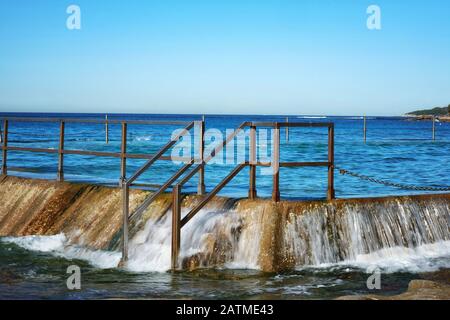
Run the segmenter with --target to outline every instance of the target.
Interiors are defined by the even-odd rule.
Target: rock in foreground
[[[359,295],[345,296],[337,298],[337,300],[450,300],[450,285],[427,280],[413,280],[409,283],[408,290],[404,293],[393,296],[371,295]]]

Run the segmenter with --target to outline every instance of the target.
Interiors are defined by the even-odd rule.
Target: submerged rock
[[[337,298],[337,300],[450,300],[450,285],[427,280],[412,280],[409,284],[408,288],[406,292],[398,295],[393,296],[373,295],[355,295],[345,296]]]

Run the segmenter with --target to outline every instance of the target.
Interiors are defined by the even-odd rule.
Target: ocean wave
[[[445,268],[450,268],[450,241],[443,241],[430,244],[421,245],[415,248],[398,247],[386,248],[367,254],[358,255],[354,259],[342,261],[337,263],[326,263],[317,265],[302,266],[295,269],[298,271],[329,271],[356,268],[369,273],[375,268],[379,268],[382,273],[390,273],[405,272],[414,273],[433,272]],[[11,243],[28,250],[47,253],[70,260],[75,259],[86,261],[93,266],[102,269],[109,269],[118,267],[121,257],[121,253],[116,251],[93,250],[74,245],[68,244],[67,237],[63,234],[48,236],[5,237],[0,240],[5,243]],[[144,246],[136,244],[136,238],[131,244],[130,260],[127,269],[132,272],[164,272],[168,270],[170,265],[170,245],[167,240],[167,230],[163,228],[156,236],[160,241],[152,242],[147,239],[142,239]],[[259,269],[257,263],[248,263],[248,261],[233,261],[225,265],[224,269]],[[184,256],[195,253],[200,249],[195,247],[197,251],[193,252],[193,248],[185,248]],[[141,254],[135,249],[147,249],[139,250]]]
[[[296,118],[301,119],[326,119],[329,117],[325,116],[299,116]]]
[[[145,141],[150,141],[152,140],[152,136],[150,135],[145,135],[143,136],[137,136],[132,139],[135,141],[140,141],[138,142]]]
[[[27,250],[47,253],[70,260],[75,259],[87,261],[87,262],[95,267],[102,269],[108,269],[117,267],[121,258],[121,254],[117,252],[97,250],[92,250],[82,247],[68,244],[67,238],[63,233],[50,236],[37,236],[37,235],[18,237],[6,237],[1,239],[2,242],[15,244]]]
[[[412,273],[433,272],[445,268],[450,268],[450,241],[441,241],[435,243],[422,245],[414,248],[400,247],[385,248],[371,253],[358,255],[354,259],[342,261],[337,263],[326,263],[314,266],[306,266],[298,268],[298,270],[311,269],[339,269],[349,267],[353,267],[364,270],[369,273],[375,268],[379,268],[382,273],[387,273],[408,272]]]

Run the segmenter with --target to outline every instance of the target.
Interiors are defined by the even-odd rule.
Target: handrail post
[[[249,153],[250,161],[250,168],[249,193],[248,195],[249,199],[254,199],[257,197],[256,184],[256,173],[257,153],[256,132],[256,127],[251,125],[250,130],[250,155]]]
[[[328,182],[327,200],[332,200],[335,198],[334,181],[334,124],[330,124],[328,128]]]
[[[61,120],[60,125],[59,145],[58,152],[58,162],[57,181],[59,182],[63,182],[64,180],[64,146],[65,126],[65,122]]]
[[[173,189],[172,220],[172,232],[171,255],[171,268],[174,272],[178,267],[178,260],[180,248],[181,222],[181,186],[177,184]]]
[[[107,145],[109,142],[109,127],[108,120],[108,116],[106,113],[105,118],[105,141]]]
[[[3,132],[3,137],[2,156],[2,171],[1,169],[2,175],[7,175],[7,157],[8,137],[8,120],[5,119],[4,121]]]
[[[199,124],[199,153],[201,164],[205,163],[204,162],[204,142],[205,124],[205,120],[203,115],[201,123],[200,121]],[[200,195],[204,195],[205,193],[205,168],[203,165],[199,171],[199,177],[197,194]]]
[[[126,122],[122,122],[122,129],[121,148],[121,176],[120,180],[122,185],[123,181],[125,181],[126,177],[126,160],[127,140],[127,124]]]
[[[125,264],[128,259],[128,234],[129,212],[129,187],[125,179],[123,180],[122,181],[122,195],[123,215],[122,238],[122,256],[121,265]]]
[[[280,128],[278,123],[276,121],[273,137],[273,152],[272,159],[273,177],[273,181],[272,200],[276,202],[280,202],[279,176],[280,162]]]

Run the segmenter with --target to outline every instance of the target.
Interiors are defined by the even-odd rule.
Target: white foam
[[[296,118],[303,119],[325,119],[328,117],[326,116],[299,116]]]
[[[140,141],[138,142],[144,141],[148,141],[152,140],[152,136],[150,135],[146,135],[144,136],[138,136],[133,139],[136,141]]]
[[[182,229],[181,236],[180,261],[184,258],[192,256],[199,253],[211,252],[209,239],[215,239],[219,236],[224,237],[232,246],[230,253],[230,261],[224,266],[228,268],[251,269],[257,269],[257,259],[259,252],[259,237],[249,229],[244,229],[237,240],[234,236],[232,231],[239,228],[241,224],[239,215],[235,212],[218,212],[210,210],[200,210],[194,218]],[[130,241],[129,248],[129,259],[127,263],[127,269],[136,272],[144,272],[153,271],[162,272],[170,269],[171,261],[171,213],[169,212],[160,221],[148,220],[143,230],[137,233],[134,238]],[[183,210],[182,215],[188,213]]]
[[[450,268],[450,241],[442,241],[434,243],[422,245],[415,248],[398,247],[386,248],[367,254],[363,254],[357,255],[353,260],[347,260],[333,264],[326,263],[315,266],[302,267],[298,269],[311,268],[330,268],[335,267],[350,266],[362,269],[368,272],[374,268],[378,268],[384,273],[407,272],[415,273],[424,272],[431,272],[436,271],[442,268]]]
[[[9,243],[13,243],[19,246],[28,250],[34,251],[45,252],[52,252],[60,250],[64,247],[64,243],[66,242],[66,238],[64,234],[57,234],[59,235],[47,236],[39,236],[35,235],[31,236],[15,237],[6,237],[2,239],[2,242]]]
[[[68,244],[66,236],[63,234],[56,234],[58,235],[46,236],[39,236],[7,237],[1,239],[2,242],[9,243],[13,243],[28,250],[49,253],[55,256],[71,260],[76,259],[87,261],[92,265],[99,268],[106,269],[118,267],[121,257],[120,253],[100,250],[92,250],[85,248]]]
[[[234,211],[224,212],[218,212],[210,209],[200,211],[182,230],[180,260],[198,253],[211,253],[214,240],[225,241],[230,249],[226,251],[227,257],[223,268],[238,269],[260,269],[258,263],[260,251],[262,216],[252,212],[242,215]],[[380,268],[384,273],[403,272],[430,272],[445,268],[450,268],[450,241],[440,241],[430,244],[424,244],[414,248],[395,246],[388,247],[366,254],[357,253],[364,252],[358,240],[364,230],[353,229],[351,234],[358,235],[356,240],[349,241],[349,246],[352,250],[351,258],[337,263],[322,263],[334,257],[332,252],[330,243],[320,241],[315,237],[309,236],[311,242],[310,247],[315,253],[309,261],[310,266],[298,266],[298,269],[312,268],[314,269],[355,267],[367,271],[376,267]],[[146,222],[145,227],[130,240],[127,270],[135,272],[164,272],[170,269],[171,251],[171,213],[169,212],[161,219],[156,221],[151,219]],[[6,237],[0,241],[12,243],[29,250],[44,252],[68,259],[77,259],[84,260],[99,268],[114,268],[118,266],[122,253],[89,249],[69,244],[64,234],[49,236]],[[294,250],[295,257],[305,255],[306,244],[300,243],[298,252]],[[312,230],[318,230],[320,224],[315,224],[309,220],[303,221]],[[297,240],[301,238],[299,234],[286,232],[289,237]],[[317,254],[324,249],[326,254]]]

